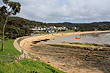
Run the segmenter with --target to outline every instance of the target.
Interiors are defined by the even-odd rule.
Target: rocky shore
[[[64,46],[64,47],[52,45],[44,45],[43,42],[44,42],[55,39],[55,38],[65,36],[79,34],[91,33],[98,32],[110,32],[110,31],[93,31],[89,32],[82,32],[66,33],[53,34],[46,35],[36,36],[29,38],[24,39],[20,42],[20,46],[25,50],[32,54],[37,58],[39,58],[40,61],[47,63],[56,68],[68,73],[109,73],[110,71],[110,51],[102,50],[104,51],[100,50],[92,50],[92,51],[89,49],[83,49],[79,48],[67,47]]]

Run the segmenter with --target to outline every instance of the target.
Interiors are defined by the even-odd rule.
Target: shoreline
[[[57,33],[53,34],[49,34],[36,36],[26,38],[20,41],[20,47],[21,47],[25,50],[29,49],[29,47],[30,49],[32,45],[37,45],[44,42],[46,41],[43,41],[43,42],[41,40],[49,39],[50,40],[55,39],[59,37],[68,36],[73,35],[82,34],[95,33],[106,32],[110,32],[110,30],[106,30],[108,31],[91,31],[81,32],[77,32],[65,33],[61,33],[55,34]],[[32,42],[35,41],[41,41],[41,42],[34,44]]]
[[[42,44],[46,41],[42,41],[35,44],[35,42],[33,45],[33,41],[38,41],[46,39],[51,39],[49,40],[55,39],[59,37],[67,36],[72,35],[82,34],[93,33],[108,32],[110,32],[110,31],[88,31],[84,32],[78,32],[64,33],[52,34],[54,35],[50,34],[37,36],[35,36],[28,38],[24,39],[20,42],[20,46],[29,53],[31,53],[33,55],[38,56],[36,57],[40,58],[41,61],[46,63],[49,64],[57,69],[59,69],[65,72],[69,73],[76,72],[74,73],[78,73],[80,72],[77,72],[77,70],[82,71],[80,73],[85,73],[88,71],[92,71],[89,73],[104,73],[98,69],[95,70],[97,71],[93,71],[89,69],[85,69],[87,70],[80,68],[82,69],[78,68],[73,68],[73,71],[72,69],[68,70],[66,70],[66,71],[61,69],[60,65],[65,66],[66,63],[65,63],[58,61],[52,61],[53,57],[48,55],[45,56],[45,54],[42,54],[45,52],[35,51],[31,49],[33,46],[41,46],[42,48]],[[44,49],[38,49],[38,48],[35,50],[46,50]],[[49,54],[52,52],[48,53]],[[41,54],[43,55],[40,55]]]

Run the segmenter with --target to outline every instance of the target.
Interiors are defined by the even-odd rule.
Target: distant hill
[[[72,27],[77,27],[79,31],[88,31],[101,30],[110,30],[110,22],[100,22],[86,23],[75,23],[66,22],[62,23],[51,23],[52,25],[59,26],[65,26],[69,28],[70,29],[72,29]]]
[[[73,23],[69,22],[57,23],[46,23],[35,21],[33,21],[26,19],[18,17],[10,17],[10,20],[18,20],[16,21],[20,20],[21,22],[21,20],[26,22],[27,23],[29,27],[42,26],[40,27],[48,26],[46,27],[50,26],[54,26],[59,27],[64,26],[70,29],[72,29],[72,27],[76,27],[79,28],[79,31],[92,31],[96,29],[99,30],[110,30],[110,22],[105,21],[103,22],[99,22],[85,23]]]
[[[106,25],[109,26],[110,24],[110,22],[105,21],[103,22],[99,22],[85,23],[73,23],[69,22],[57,23],[46,23],[35,21],[33,21],[19,17],[10,17],[10,20],[17,19],[25,20],[26,21],[30,24],[34,25],[45,26],[43,25],[50,26],[48,25],[52,26],[50,25],[60,26],[73,27],[78,27],[84,25],[82,26],[87,26],[98,27],[102,25]]]
[[[101,25],[105,24],[110,25],[110,22],[99,22],[87,23],[73,23],[69,22],[65,22],[63,23],[50,23],[53,25],[60,25],[64,26],[77,27],[82,25],[86,26],[84,25],[89,25],[87,26],[91,25],[94,26]]]

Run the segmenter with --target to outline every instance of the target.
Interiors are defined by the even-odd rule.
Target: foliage
[[[15,15],[20,12],[21,6],[19,2],[15,2],[7,0],[2,0],[5,5],[3,5],[0,9],[0,11],[3,15],[4,13],[8,16],[9,15]]]
[[[76,27],[79,28],[74,31],[88,31],[101,30],[110,30],[110,22],[100,22],[86,23],[73,23],[65,22],[63,23],[50,23],[53,25],[61,25],[66,27],[70,29],[73,29],[70,27]]]
[[[4,51],[4,37],[5,33],[3,32],[5,32],[5,28],[9,17],[11,15],[15,15],[20,12],[21,6],[19,2],[15,2],[7,0],[2,0],[4,4],[1,8],[0,6],[0,14],[2,14],[6,16],[6,18],[4,24],[1,26],[3,27],[2,31],[3,29],[2,33],[3,31],[2,38],[2,51]],[[12,32],[11,33],[12,35]]]

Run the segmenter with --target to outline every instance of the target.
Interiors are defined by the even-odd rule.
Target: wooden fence
[[[7,63],[14,62],[18,62],[25,58],[32,59],[34,57],[31,57],[28,55],[24,53],[24,54],[21,55],[17,57],[15,55],[13,56],[9,56],[9,54],[5,55],[0,55],[0,60],[1,58],[0,62],[8,61],[7,62]],[[4,58],[4,59],[3,60],[3,58]],[[13,59],[12,60],[12,58],[13,58]]]

